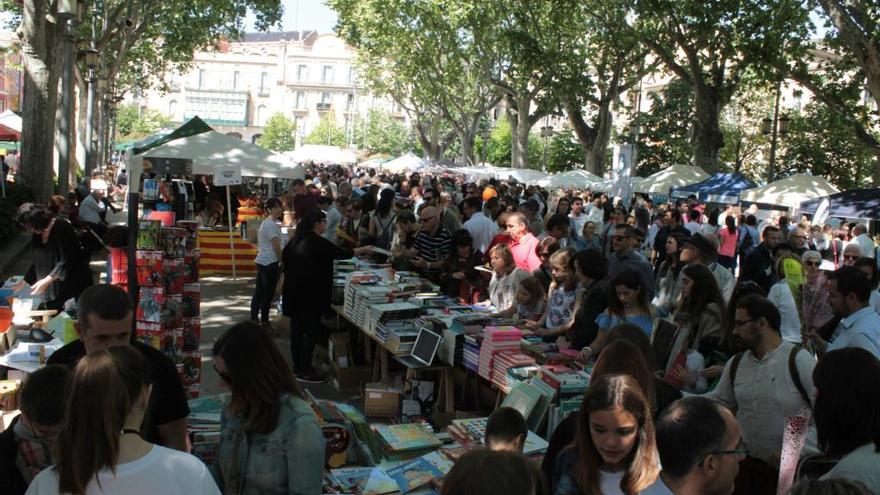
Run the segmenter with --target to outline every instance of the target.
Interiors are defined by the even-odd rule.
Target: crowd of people
[[[812,420],[802,456],[819,455],[826,468],[800,481],[790,493],[880,493],[880,302],[877,249],[864,224],[791,222],[785,214],[759,219],[755,210],[710,206],[692,197],[658,204],[639,196],[626,206],[602,193],[554,191],[497,180],[470,182],[448,176],[394,175],[332,167],[311,170],[306,179],[294,181],[290,193],[266,202],[267,219],[258,232],[258,274],[250,321],[236,324],[212,345],[213,367],[232,395],[223,412],[221,446],[217,462],[207,467],[187,454],[185,419],[189,410],[173,363],[156,350],[131,342],[132,305],[125,291],[105,284],[78,288],[78,339],[59,350],[23,388],[21,418],[0,440],[0,493],[37,493],[320,493],[325,456],[323,436],[298,382],[320,382],[325,378],[312,364],[314,345],[327,337],[320,318],[331,306],[333,260],[367,256],[433,280],[449,295],[511,319],[548,341],[577,352],[578,360],[594,367],[580,409],[557,425],[540,467],[521,454],[527,429],[519,413],[501,407],[490,416],[485,448],[462,455],[443,482],[442,494],[775,494],[787,418],[811,410]],[[272,298],[281,277],[282,313],[291,320],[291,366],[267,332]],[[38,237],[50,237],[61,223],[33,207],[22,211],[18,221]],[[296,231],[283,247],[276,223],[286,209],[295,213]],[[52,396],[32,393],[32,385],[52,381]],[[44,282],[62,291],[62,276]],[[36,276],[54,277],[48,264]]]

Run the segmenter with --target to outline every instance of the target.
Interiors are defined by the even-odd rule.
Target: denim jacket
[[[325,451],[325,442],[314,412],[304,399],[286,394],[282,398],[278,426],[269,434],[252,434],[241,432],[240,420],[224,408],[221,419],[221,443],[217,460],[211,467],[212,475],[223,493],[235,495],[276,494],[306,495],[321,494]],[[234,457],[236,438],[240,431],[242,435],[238,451],[238,471],[243,480],[239,490],[234,490],[232,479],[235,462]]]

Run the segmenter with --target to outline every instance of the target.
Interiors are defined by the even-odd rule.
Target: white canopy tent
[[[802,202],[812,199],[828,196],[840,192],[837,188],[828,182],[824,177],[795,174],[762,187],[745,190],[740,193],[740,200],[744,202],[787,206],[789,208],[798,208]]]
[[[699,167],[688,165],[674,165],[669,167],[637,181],[633,180],[633,188],[634,192],[651,194],[668,195],[672,187],[679,187],[697,183],[709,178],[709,175]]]
[[[307,144],[300,146],[293,151],[283,154],[294,162],[299,163],[307,162],[333,164],[353,164],[358,160],[352,151],[335,146],[321,145],[311,145]]]
[[[174,140],[135,156],[131,159],[129,176],[136,181],[141,175],[144,159],[159,158],[189,159],[193,161],[193,174],[212,175],[215,169],[228,166],[240,166],[242,177],[281,178],[291,179],[304,178],[305,172],[302,166],[296,165],[282,156],[271,152],[261,147],[215,131],[210,131]]]
[[[572,170],[561,173],[550,175],[538,180],[537,184],[546,188],[589,188],[594,184],[602,181],[603,179],[593,174],[583,170]]]
[[[11,110],[6,109],[4,112],[0,113],[0,125],[4,126],[13,130],[21,134],[22,128],[22,118]]]
[[[393,173],[405,173],[422,170],[427,164],[423,159],[411,152],[407,152],[406,154],[381,164],[380,169],[386,171]]]

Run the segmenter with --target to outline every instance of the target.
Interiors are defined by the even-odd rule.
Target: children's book
[[[417,458],[386,471],[389,477],[393,479],[401,492],[405,494],[419,488],[443,477],[451,470],[453,462],[440,453],[435,451]]]

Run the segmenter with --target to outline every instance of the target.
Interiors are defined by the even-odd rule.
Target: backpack
[[[801,381],[796,365],[796,357],[798,353],[803,347],[796,345],[791,350],[789,354],[788,364],[789,372],[795,386],[800,394],[802,399],[810,410],[812,410],[812,404],[806,391]],[[732,359],[730,371],[730,385],[735,394],[734,382],[739,365],[746,352],[738,352]]]
[[[387,223],[383,225],[382,221],[376,216],[378,226],[378,230],[375,241],[374,246],[387,250],[390,249],[394,233],[394,229],[393,228],[396,217],[395,215],[390,215]]]

